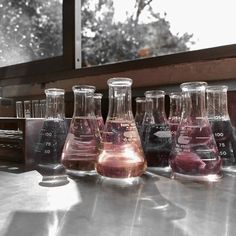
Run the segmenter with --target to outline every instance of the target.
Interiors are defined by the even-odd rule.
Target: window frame
[[[63,55],[58,57],[46,59],[25,63],[4,67],[0,68],[0,86],[27,84],[44,84],[60,80],[65,80],[73,78],[83,78],[88,76],[107,75],[114,73],[121,73],[125,71],[132,71],[166,66],[170,68],[175,65],[202,62],[206,62],[211,63],[211,61],[219,60],[223,62],[226,58],[236,58],[236,44],[222,46],[211,48],[172,54],[156,57],[146,58],[120,62],[77,69],[75,69],[75,9],[76,7],[75,0],[63,0]],[[224,77],[224,72],[221,77],[223,79],[235,79]],[[143,80],[143,86],[147,85]],[[211,74],[210,70],[208,73]]]

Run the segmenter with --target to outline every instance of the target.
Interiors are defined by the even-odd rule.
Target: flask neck
[[[199,119],[201,117],[206,118],[207,114],[206,115],[205,98],[205,90],[198,90],[196,91],[184,91],[183,94],[184,103],[183,104],[183,115],[186,119],[186,116]]]
[[[136,101],[136,115],[144,115],[145,111],[145,105],[146,101],[144,100],[140,101],[142,100],[138,101]]]
[[[64,101],[64,94],[48,93],[46,95],[46,113],[45,118],[48,119],[64,119],[65,117],[65,111],[64,106],[65,108]]]
[[[74,112],[73,116],[75,117],[79,117],[83,116],[84,117],[88,117],[95,116],[94,109],[94,101],[93,92],[79,91],[74,91]]]
[[[131,108],[132,104],[131,95],[131,86],[116,86],[112,85],[114,86],[109,86],[109,107],[108,118],[111,119],[116,119],[133,120],[133,116]]]
[[[228,109],[227,98],[227,90],[225,89],[224,91],[220,90],[216,91],[207,91],[207,114],[209,119],[221,119],[225,120],[229,119]]]
[[[95,116],[98,117],[102,117],[101,106],[101,98],[95,98],[94,96],[94,102],[95,112]]]
[[[179,97],[175,96],[176,97],[170,97],[170,110],[169,117],[181,117],[181,106],[182,100],[180,96]]]

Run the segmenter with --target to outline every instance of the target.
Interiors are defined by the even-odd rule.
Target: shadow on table
[[[14,212],[11,218],[9,219],[10,223],[4,236],[65,236],[80,235],[87,236],[94,235],[99,236],[120,235],[124,236],[149,235],[175,235],[182,236],[189,235],[182,229],[175,222],[186,217],[185,210],[164,198],[157,188],[158,184],[159,178],[155,176],[145,174],[138,181],[131,184],[100,177],[98,175],[82,177],[71,180],[76,183],[77,190],[82,200],[77,204],[72,206],[68,211],[38,212],[30,212],[18,211]]]

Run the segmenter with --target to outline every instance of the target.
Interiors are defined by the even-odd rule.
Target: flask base
[[[201,175],[191,175],[181,174],[176,172],[172,172],[171,175],[171,179],[183,180],[201,182],[218,182],[223,176],[223,174],[221,173],[217,174]]]
[[[141,177],[137,177],[121,178],[113,178],[102,176],[100,174],[100,183],[101,181],[102,185],[116,187],[126,187],[138,185],[141,183],[142,183],[142,181]]]
[[[233,166],[223,166],[221,170],[224,171],[222,172],[228,175],[236,176],[236,165],[231,165]]]
[[[97,172],[94,170],[79,170],[67,169],[66,172],[68,176],[73,178],[86,176],[90,176],[97,175]]]
[[[42,180],[39,184],[40,186],[47,187],[56,187],[65,185],[69,183],[68,179],[66,175],[54,175],[52,176],[43,176]]]

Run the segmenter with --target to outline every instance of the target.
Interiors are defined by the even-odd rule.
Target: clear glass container
[[[102,133],[104,128],[104,121],[102,115],[101,106],[102,96],[104,96],[100,93],[94,93],[94,97],[95,115],[97,120],[100,133]]]
[[[155,90],[151,91],[145,91],[146,103],[146,111],[143,119],[142,128],[142,132],[141,136],[148,167],[154,167],[160,170],[165,171],[171,171],[169,164],[169,159],[171,148],[171,134],[169,126],[167,120],[165,110],[165,92],[161,90]]]
[[[64,106],[64,95],[65,91],[62,89],[51,88],[45,90],[46,98],[46,116],[39,136],[39,140],[36,145],[35,150],[36,157],[37,169],[43,176],[42,182],[40,184],[45,186],[49,186],[62,185],[69,182],[68,181],[65,173],[65,169],[61,163],[61,159],[63,146],[66,138],[68,127],[65,119]]]
[[[136,101],[136,106],[135,121],[139,134],[141,134],[141,131],[143,119],[145,113],[145,109],[146,99],[145,97],[138,97],[134,100]]]
[[[205,181],[217,181],[222,177],[221,170],[221,161],[215,141],[207,115],[205,104],[205,95],[207,83],[205,82],[191,82],[187,83],[184,83],[180,86],[182,90],[184,102],[182,117],[179,127],[176,134],[176,142],[173,148],[170,161],[173,172],[173,178],[181,178],[190,180]]]
[[[182,93],[180,92],[173,92],[169,94],[170,102],[170,112],[169,114],[168,121],[171,133],[173,138],[175,137],[176,133],[177,130],[181,120],[182,108],[182,104],[183,100],[182,97]]]
[[[140,139],[135,123],[131,108],[131,104],[132,100],[131,91],[132,80],[128,78],[112,78],[108,80],[109,92],[109,110],[102,137],[103,145],[102,151],[98,158],[98,161],[96,165],[96,170],[100,175],[113,178],[121,178],[125,179],[130,178],[134,178],[142,175],[146,167],[145,159]]]
[[[226,172],[232,173],[236,173],[236,136],[235,131],[231,123],[230,118],[228,113],[227,94],[228,87],[223,85],[224,86],[208,86],[206,91],[207,93],[207,106],[208,118],[210,122],[214,136],[222,161],[222,169]]]
[[[95,163],[100,152],[101,146],[101,138],[99,130],[98,125],[94,111],[94,95],[95,87],[86,85],[79,85],[77,86],[73,86],[74,98],[74,112],[71,123],[70,127],[64,147],[63,151],[62,160],[63,165],[66,167],[68,174],[81,176],[86,175],[95,174]]]

